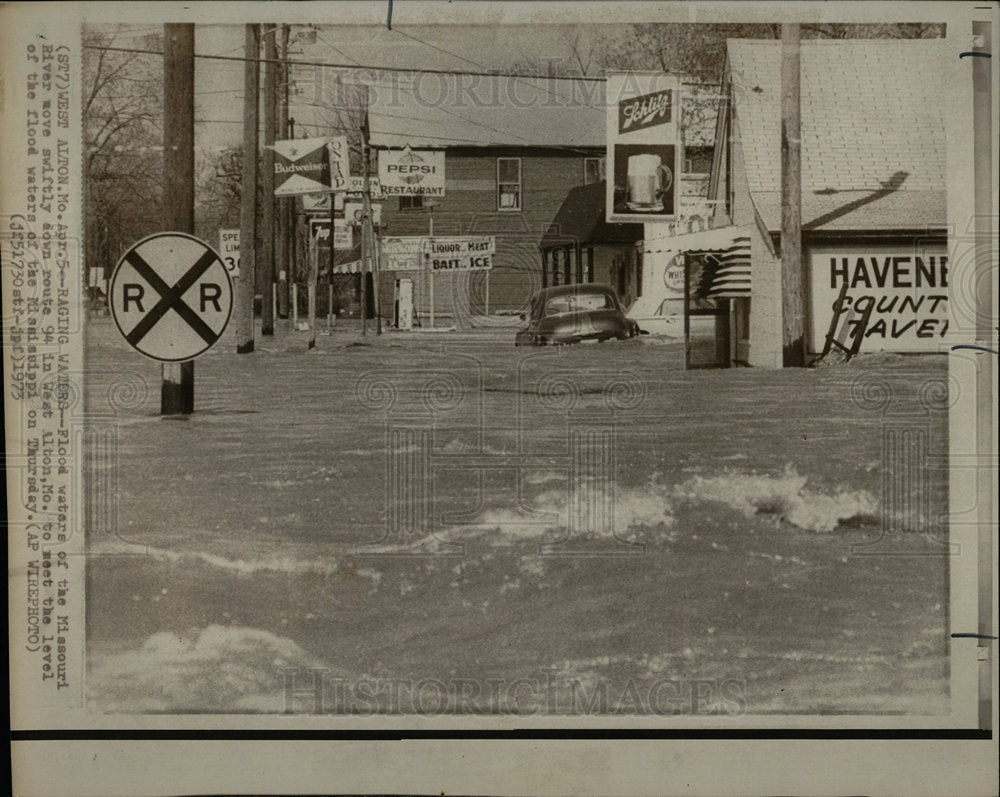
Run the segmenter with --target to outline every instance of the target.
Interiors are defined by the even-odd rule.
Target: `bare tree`
[[[162,216],[162,59],[157,55],[117,52],[103,48],[115,46],[122,32],[121,27],[109,31],[87,27],[84,31],[83,77],[84,81],[83,119],[85,145],[84,166],[86,253],[87,268],[112,267],[123,250],[136,240],[157,230]],[[139,40],[137,49],[160,50],[163,42],[155,35]]]

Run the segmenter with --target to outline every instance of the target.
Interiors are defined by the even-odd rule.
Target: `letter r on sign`
[[[222,312],[219,302],[222,292],[221,286],[216,283],[200,283],[200,311],[204,313],[207,303],[212,302],[216,312]]]
[[[131,283],[123,283],[123,312],[128,312],[130,300],[135,303],[139,312],[145,312],[141,302],[144,295],[144,288],[141,284]]]

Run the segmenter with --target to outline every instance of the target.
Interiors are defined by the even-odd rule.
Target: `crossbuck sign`
[[[128,344],[146,356],[162,362],[179,362],[193,359],[211,348],[222,334],[229,320],[232,308],[232,287],[225,265],[218,254],[207,244],[192,236],[182,233],[156,233],[139,242],[126,252],[117,265],[110,282],[109,294],[112,317]]]

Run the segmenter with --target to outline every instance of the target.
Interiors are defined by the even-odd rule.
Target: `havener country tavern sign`
[[[948,329],[948,257],[944,245],[928,245],[919,248],[857,247],[818,247],[811,250],[811,276],[814,319],[812,341],[815,351],[821,351],[841,290],[847,287],[840,308],[844,314],[841,333],[850,334],[869,308],[872,312],[865,330],[862,351],[936,351],[941,348]]]

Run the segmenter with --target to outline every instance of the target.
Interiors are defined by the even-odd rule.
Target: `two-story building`
[[[369,140],[377,155],[409,148],[414,151],[436,150],[444,152],[445,188],[443,196],[396,196],[383,200],[382,219],[384,236],[439,235],[495,235],[496,245],[492,271],[436,275],[434,290],[435,312],[441,315],[492,314],[499,310],[517,311],[543,282],[539,246],[568,193],[574,188],[603,179],[605,115],[603,81],[446,74],[417,74],[370,88],[368,112]],[[426,274],[400,274],[414,279],[417,318],[427,316],[429,293]],[[393,296],[393,273],[380,280],[382,314],[388,316]]]

